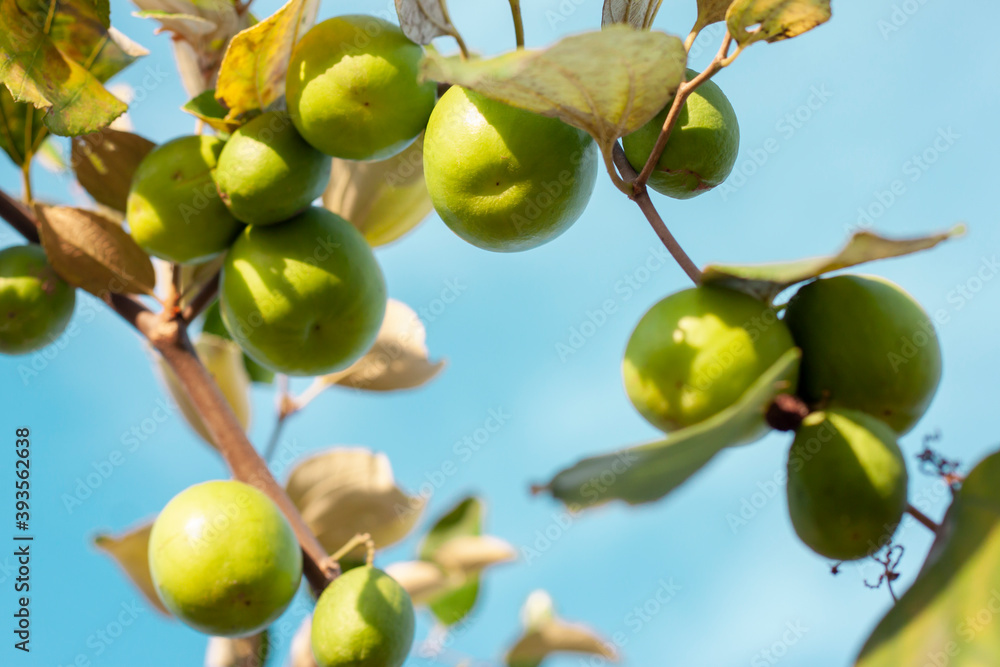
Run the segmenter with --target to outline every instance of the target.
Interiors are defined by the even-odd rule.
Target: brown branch
[[[700,270],[683,249],[667,227],[650,199],[645,185],[640,185],[630,197],[637,204],[661,241],[678,264],[696,285],[700,284],[702,275]],[[620,143],[616,143],[613,149],[614,162],[626,180],[631,180],[635,178],[635,172],[625,155]]]
[[[921,511],[908,502],[905,510],[919,522],[934,533],[938,534],[941,527]]]
[[[168,311],[159,314],[153,313],[134,296],[108,292],[102,299],[152,344],[176,376],[236,479],[255,486],[269,496],[289,520],[303,551],[304,559],[304,574],[318,595],[336,575],[336,568],[327,562],[327,554],[281,486],[276,481],[264,461],[257,453],[218,386],[200,361],[189,340],[186,329],[187,322]],[[0,215],[29,240],[37,239],[37,228],[31,216],[12,198],[0,190]]]
[[[674,98],[657,141],[643,168],[632,184],[637,193],[644,187],[655,168],[665,148],[685,102],[690,95],[703,83],[708,80],[728,63],[727,55],[732,42],[732,36],[727,32],[719,51],[707,68],[690,81],[682,81]]]

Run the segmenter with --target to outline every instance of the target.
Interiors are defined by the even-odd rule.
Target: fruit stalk
[[[515,29],[516,45],[518,49],[523,48],[525,44],[524,37],[523,22],[520,4],[520,0],[510,0],[511,11]]]
[[[254,486],[270,497],[289,520],[304,554],[304,573],[315,592],[320,593],[337,574],[327,564],[326,553],[287,495],[271,474],[266,464],[246,437],[235,415],[216,384],[198,358],[187,335],[186,320],[177,318],[167,311],[160,315],[155,314],[133,296],[110,292],[105,298],[106,303],[150,342],[175,374],[230,468],[235,478]],[[4,192],[0,191],[0,215],[30,242],[39,242],[38,231],[32,217],[19,203]]]

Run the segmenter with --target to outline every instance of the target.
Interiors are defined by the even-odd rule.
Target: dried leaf
[[[615,24],[626,24],[638,29],[650,29],[663,0],[604,0],[602,26],[607,26]]]
[[[323,377],[326,382],[352,388],[373,391],[389,391],[415,388],[427,382],[437,375],[445,365],[445,361],[429,362],[429,353],[425,342],[426,330],[416,313],[406,305],[394,299],[389,299],[382,325],[372,349],[346,370]]]
[[[790,286],[818,277],[822,274],[880,259],[903,256],[932,248],[947,240],[964,234],[965,229],[962,224],[947,231],[931,235],[906,239],[889,239],[867,231],[855,233],[844,247],[834,255],[788,262],[754,265],[709,265],[703,272],[702,284],[716,284],[739,290],[768,301]]]
[[[126,106],[103,87],[102,83],[147,51],[102,21],[103,10],[91,0],[66,0],[55,5],[43,0],[0,0],[0,77],[16,101],[28,103],[47,111],[43,119],[49,130],[56,134],[71,136],[95,131],[106,126],[125,111]]]
[[[250,112],[269,110],[284,97],[286,72],[293,47],[300,37],[312,27],[320,0],[290,0],[282,8],[265,20],[241,32],[232,39],[223,59],[216,89],[217,99],[230,109],[228,119],[244,118]]]
[[[741,48],[762,40],[773,42],[795,37],[831,19],[831,0],[734,0],[727,12],[726,20],[729,31]]]
[[[509,543],[499,538],[491,536],[468,535],[451,538],[439,547],[433,555],[433,560],[447,571],[460,572],[467,575],[477,573],[489,566],[516,560],[517,552]]]
[[[400,154],[386,160],[362,162],[333,158],[329,185],[323,195],[324,206],[348,220],[363,233],[371,246],[380,246],[395,240],[412,229],[430,214],[433,208],[424,178],[422,145],[424,140],[420,138]]]
[[[23,166],[28,148],[34,151],[47,134],[47,129],[44,123],[45,110],[35,109],[31,104],[16,102],[7,87],[0,86],[0,146],[17,166]],[[28,117],[30,116],[30,136],[26,136],[29,127]]]
[[[241,348],[233,341],[203,331],[194,342],[194,346],[200,360],[213,377],[233,411],[242,428],[246,431],[250,422],[251,412],[250,379],[243,362],[243,353]],[[158,358],[162,376],[169,392],[188,423],[206,443],[216,447],[201,417],[174,373],[163,360]]]
[[[148,565],[148,547],[149,537],[152,527],[152,520],[137,528],[117,536],[102,534],[95,537],[94,544],[114,559],[119,566],[152,606],[161,613],[169,616],[169,613],[160,601],[154,587]]]
[[[410,596],[414,605],[426,605],[455,587],[454,583],[445,571],[436,564],[422,560],[391,563],[385,571],[402,586]]]
[[[42,244],[53,267],[67,282],[103,298],[108,292],[140,294],[152,294],[155,284],[155,273],[149,257],[118,224],[94,212],[77,208],[36,205]]]
[[[570,507],[583,508],[597,505],[613,500],[622,500],[632,505],[655,501],[677,488],[725,448],[748,442],[746,434],[750,433],[760,437],[767,431],[762,417],[774,397],[796,377],[801,354],[796,347],[783,356],[750,387],[738,401],[726,409],[701,423],[672,433],[664,440],[588,458],[559,473],[546,485],[536,490],[547,491]]]
[[[172,33],[175,58],[182,82],[189,96],[194,97],[209,89],[213,89],[225,50],[233,36],[250,26],[252,18],[248,11],[241,10],[233,0],[133,0],[141,10],[136,16],[157,20],[163,29]]]
[[[76,137],[72,140],[71,163],[80,184],[97,202],[119,212],[124,212],[133,174],[144,157],[155,147],[154,143],[138,135],[106,128],[99,132]]]
[[[408,38],[414,42],[422,45],[429,44],[435,38],[439,36],[458,35],[457,30],[450,20],[446,5],[445,0],[394,0],[401,29]]]
[[[611,643],[603,639],[591,629],[582,625],[568,623],[556,617],[551,606],[551,598],[544,592],[536,591],[528,598],[523,615],[530,618],[527,628],[522,636],[507,653],[505,661],[509,667],[536,667],[553,654],[562,653],[579,653],[596,656],[612,661],[618,661],[618,656]],[[549,603],[547,614],[540,614],[535,610],[528,610],[529,606],[536,605],[543,596]]]
[[[674,95],[685,74],[686,53],[680,39],[661,32],[638,31],[626,26],[614,25],[602,30],[568,37],[543,50],[520,50],[490,59],[464,61],[457,57],[445,58],[433,53],[428,54],[422,65],[423,78],[464,86],[513,106],[556,118],[591,134],[607,157],[618,138],[639,128],[657,114]]]
[[[334,552],[358,533],[370,533],[377,548],[384,548],[401,540],[411,531],[424,508],[424,498],[409,496],[395,484],[389,460],[385,455],[361,448],[334,448],[304,460],[293,469],[285,489],[327,552]]]

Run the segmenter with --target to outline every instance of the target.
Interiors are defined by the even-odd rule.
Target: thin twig
[[[908,503],[905,511],[915,518],[919,522],[935,534],[939,533],[941,527],[920,510]]]
[[[696,285],[700,284],[702,275],[700,270],[683,249],[667,227],[649,197],[647,188],[643,185],[630,196],[637,204],[664,245],[678,264]],[[626,179],[631,179],[635,178],[635,172],[628,161],[620,144],[616,144],[613,151],[615,163]]]
[[[732,36],[727,32],[718,53],[706,69],[689,81],[682,81],[674,98],[658,138],[644,166],[633,183],[633,188],[637,191],[645,185],[655,168],[666,146],[686,100],[701,84],[708,80],[722,68],[732,42]]]
[[[190,323],[209,306],[216,297],[219,287],[220,274],[216,273],[206,282],[195,296],[190,301],[180,314],[180,318],[185,322]]]
[[[525,46],[524,35],[523,20],[520,5],[520,0],[509,0],[515,31],[516,45],[519,50]]]

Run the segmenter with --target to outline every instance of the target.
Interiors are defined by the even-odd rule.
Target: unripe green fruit
[[[312,620],[311,639],[313,654],[319,667],[398,667],[404,663],[414,639],[414,611],[409,595],[396,581],[382,571],[369,566],[361,566],[346,572],[331,583],[319,597]]]
[[[190,487],[173,498],[156,519],[149,537],[149,568],[158,596],[169,611],[191,627],[207,634],[231,637],[255,633],[265,628],[278,618],[292,600],[300,585],[302,566],[301,549],[288,522],[273,502],[256,488],[237,481],[210,481]]]
[[[666,433],[702,422],[730,406],[793,345],[792,337],[771,307],[746,294],[725,288],[701,286],[670,295],[653,306],[638,323],[627,345],[622,368],[626,391],[636,409],[652,424]],[[748,432],[742,441],[748,442],[767,432],[763,417],[752,432]]]
[[[291,118],[304,138],[322,152],[335,157],[356,160],[385,159],[401,151],[415,139],[424,128],[435,102],[436,84],[432,81],[418,82],[419,63],[423,56],[423,48],[408,39],[398,27],[374,16],[349,15],[329,19],[316,25],[303,36],[294,49],[286,75],[286,98]]]
[[[883,422],[863,412],[845,409],[831,409],[808,415],[798,430],[789,454],[787,492],[790,516],[797,534],[804,543],[820,555],[836,560],[854,560],[874,553],[884,546],[895,531],[905,509],[908,478],[904,460],[896,441],[896,433]]]
[[[723,92],[712,80],[701,84],[685,101],[663,152],[648,180],[649,187],[662,194],[679,199],[691,198],[708,191],[723,182],[734,168],[739,148],[739,127],[735,111]],[[641,171],[652,152],[672,104],[672,100],[658,115],[637,131],[624,137],[622,143],[627,159],[636,171]],[[699,73],[687,69],[688,81]]]
[[[58,276],[48,262],[44,250],[38,245],[11,246],[0,251],[0,354],[24,354],[46,346],[61,334],[71,318],[75,303],[75,290]]]
[[[595,143],[589,135],[558,120],[515,108],[467,89],[453,86],[442,96],[430,118],[425,136],[424,151],[425,180],[435,208],[445,223],[458,235],[473,245],[489,250],[507,252],[527,250],[546,243],[565,231],[577,220],[587,206],[597,178],[598,153]]]
[[[215,175],[220,195],[234,216],[247,224],[268,225],[289,219],[309,206],[311,202],[321,195],[328,182],[331,169],[331,159],[314,148],[299,135],[287,113],[275,111],[262,114],[234,132],[221,153]]]
[[[803,353],[799,386],[800,395],[808,402],[824,406],[839,406],[862,410],[879,418],[901,434],[909,431],[923,415],[934,396],[940,381],[942,365],[939,343],[930,317],[914,299],[894,283],[875,276],[842,275],[815,281],[801,288],[790,301],[784,318]]]
[[[272,370],[291,375],[322,375],[346,368],[371,348],[381,324],[387,300],[383,276],[370,247],[359,232],[341,217],[325,209],[311,208],[282,225],[248,227],[232,246],[223,266],[220,287],[220,308],[226,328],[249,356]]]
[[[212,176],[225,142],[215,137],[205,136],[189,136],[175,139],[156,148],[145,157],[135,172],[127,201],[126,216],[132,237],[149,254],[176,263],[194,263],[203,261],[225,250],[243,226],[229,211],[220,198]]]

